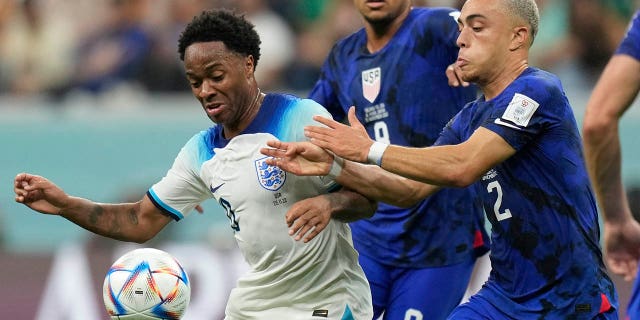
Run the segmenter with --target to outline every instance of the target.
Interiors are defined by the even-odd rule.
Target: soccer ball
[[[190,299],[190,283],[187,275],[180,263],[171,255],[161,250],[149,248],[131,250],[116,260],[107,273],[103,285],[103,298],[106,309],[112,320],[143,320],[159,319],[176,320],[182,318]]]

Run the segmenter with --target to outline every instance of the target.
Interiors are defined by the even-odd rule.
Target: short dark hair
[[[245,19],[244,15],[238,15],[231,11],[225,9],[204,11],[199,16],[195,16],[182,32],[178,41],[178,50],[180,57],[183,62],[186,48],[193,43],[201,42],[222,41],[229,50],[247,56],[251,55],[254,59],[254,69],[257,64],[260,57],[260,39],[252,24]]]

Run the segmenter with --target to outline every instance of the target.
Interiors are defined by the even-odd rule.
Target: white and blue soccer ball
[[[156,319],[177,320],[183,316],[190,301],[190,284],[187,274],[179,262],[170,254],[161,250],[150,248],[143,248],[130,251],[118,258],[111,267],[105,277],[103,288],[103,296],[105,307],[112,320],[149,320]]]

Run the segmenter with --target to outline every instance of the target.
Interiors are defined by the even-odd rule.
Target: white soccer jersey
[[[194,136],[183,148],[166,176],[149,190],[148,195],[157,206],[178,220],[187,215],[200,202],[213,197],[225,210],[241,252],[251,268],[250,272],[239,279],[237,287],[232,290],[226,310],[226,319],[367,319],[373,318],[370,289],[352,243],[350,230],[347,224],[332,220],[323,232],[309,243],[297,242],[289,235],[284,217],[289,208],[298,201],[327,192],[332,185],[327,185],[318,177],[299,177],[264,163],[266,157],[259,152],[268,140],[299,141],[304,140],[303,127],[314,123],[312,116],[317,114],[329,117],[328,113],[316,102],[287,95],[271,94],[266,96],[257,117],[242,134],[230,140],[223,139],[221,127],[215,126]]]

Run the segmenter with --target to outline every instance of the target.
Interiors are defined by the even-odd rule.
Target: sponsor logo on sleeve
[[[520,127],[527,127],[527,126],[533,115],[539,106],[539,103],[523,94],[516,93],[509,104],[501,118],[502,119],[496,119],[495,123],[503,125],[506,125],[505,121],[509,122],[513,125]]]

